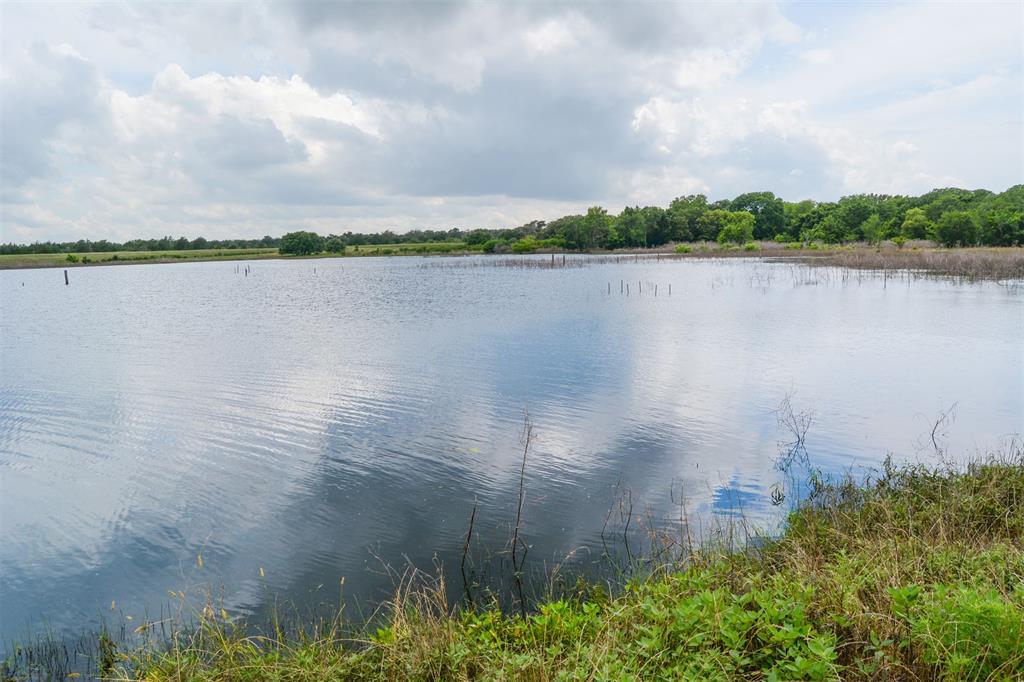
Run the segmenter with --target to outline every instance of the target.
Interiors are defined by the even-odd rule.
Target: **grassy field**
[[[445,254],[449,253],[458,254],[468,252],[467,246],[462,242],[437,242],[435,243],[414,243],[350,246],[346,251],[345,256],[368,256],[401,255]]]
[[[340,622],[310,624],[299,634],[275,630],[262,637],[248,636],[217,608],[208,606],[199,616],[200,626],[172,635],[171,642],[126,652],[107,647],[103,674],[113,679],[180,680],[1000,680],[1024,680],[1024,452],[1018,449],[1009,456],[956,468],[889,467],[867,483],[811,481],[811,495],[790,515],[782,536],[744,551],[706,546],[684,560],[661,565],[618,590],[584,585],[567,597],[545,601],[526,617],[503,612],[495,605],[466,609],[450,609],[443,582],[425,581],[407,583],[386,608],[381,626],[354,636]]]
[[[48,254],[0,255],[0,269],[63,267],[149,262],[158,263],[200,260],[229,260],[271,258],[278,257],[278,248],[257,248],[253,249],[207,249],[185,250],[100,252],[71,254],[78,260],[73,262],[68,260],[66,253]]]
[[[69,267],[131,263],[163,263],[202,260],[243,260],[292,257],[280,255],[277,248],[254,248],[250,249],[213,249],[77,253],[71,254],[75,260],[68,260],[68,253],[47,254],[0,255],[0,269]],[[468,250],[462,242],[418,243],[350,246],[344,254],[321,253],[312,255],[306,258],[368,256],[454,254],[464,253]]]

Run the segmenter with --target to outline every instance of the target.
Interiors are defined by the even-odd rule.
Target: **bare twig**
[[[466,572],[466,564],[471,542],[478,502],[474,497],[474,502],[469,521],[467,533],[462,552],[461,563],[460,567],[462,576],[466,600],[469,605],[473,606],[473,598]]]

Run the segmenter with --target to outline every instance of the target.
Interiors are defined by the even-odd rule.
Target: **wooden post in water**
[[[65,268],[64,273],[65,285],[67,286],[69,285],[68,272]]]
[[[608,282],[608,290],[607,292],[610,296],[610,282]]]
[[[671,296],[672,290],[672,286],[670,283],[668,286],[668,295]]]
[[[657,296],[658,292],[658,286],[656,283],[655,288],[655,296]]]
[[[640,281],[638,281],[638,293],[641,294],[642,294],[642,282]]]
[[[554,267],[555,265],[555,255],[553,252],[551,255],[551,267]]]
[[[622,294],[624,290],[623,281],[624,280],[620,279],[620,294]]]
[[[629,284],[626,284],[626,295],[629,296]]]
[[[566,258],[565,254],[563,254],[562,259],[562,266],[565,266],[566,264]]]

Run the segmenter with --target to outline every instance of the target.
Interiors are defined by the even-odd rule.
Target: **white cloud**
[[[0,228],[4,240],[163,235],[254,236],[310,225],[325,230],[516,224],[604,203],[614,210],[629,202],[665,202],[680,193],[707,192],[714,198],[766,188],[789,198],[829,198],[860,191],[919,192],[948,183],[1001,189],[1024,176],[1020,5],[872,5],[804,16],[802,7],[767,4],[313,4],[177,5],[128,3],[63,6],[58,13],[39,5],[5,5],[0,48],[3,183]]]
[[[524,40],[529,50],[539,53],[545,53],[558,51],[576,46],[577,42],[574,32],[567,21],[552,19],[531,30],[527,30],[524,35]]]

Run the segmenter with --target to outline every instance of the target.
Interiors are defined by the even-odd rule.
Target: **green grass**
[[[370,245],[349,246],[344,255],[350,256],[410,255],[429,254],[461,253],[471,249],[463,242],[428,242],[426,243],[413,243]]]
[[[34,254],[0,255],[0,269],[58,267],[72,267],[99,264],[113,264],[125,262],[175,262],[191,260],[222,260],[271,258],[278,257],[278,248],[253,248],[249,249],[206,249],[150,251],[131,251],[76,253],[72,254],[77,260],[73,262],[68,260],[68,254],[63,253],[47,254]]]
[[[489,607],[451,610],[441,581],[406,583],[384,611],[380,627],[357,637],[344,636],[341,621],[312,625],[299,635],[247,636],[214,608],[203,611],[200,627],[178,633],[170,644],[110,657],[108,675],[124,679],[181,680],[977,680],[1024,679],[1024,461],[1019,450],[1011,458],[974,464],[966,469],[891,468],[861,486],[847,480],[827,484],[813,478],[809,498],[789,517],[784,534],[752,551],[706,546],[684,562],[667,565],[627,584],[613,596],[592,587],[543,603],[527,618]]]
[[[70,254],[75,260],[68,260],[69,253],[44,254],[0,255],[0,269],[60,267],[72,267],[103,264],[138,263],[161,263],[200,260],[223,260],[283,258],[276,248],[213,249],[76,253]],[[416,255],[461,253],[467,251],[468,247],[463,242],[445,242],[441,243],[418,243],[367,245],[349,247],[344,254],[319,253],[307,257],[312,258],[355,256]]]

